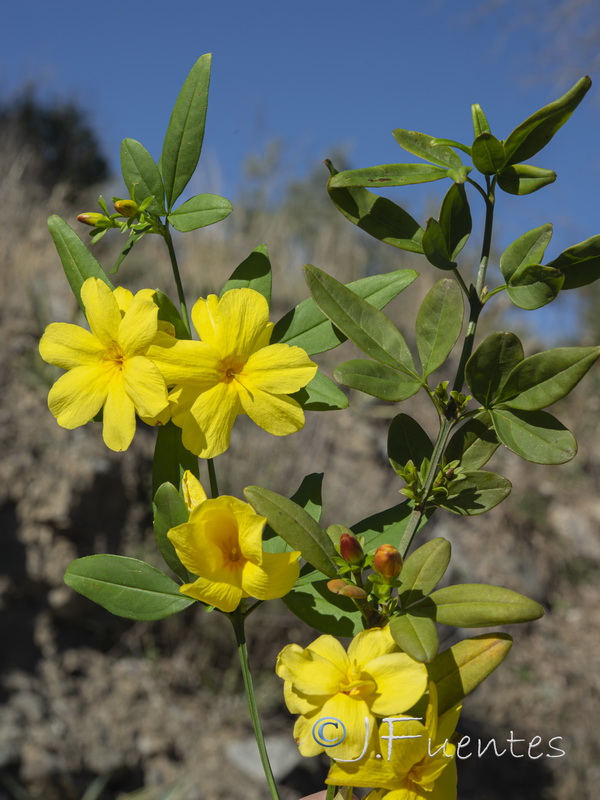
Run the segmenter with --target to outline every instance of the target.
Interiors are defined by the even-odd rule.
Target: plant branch
[[[178,265],[176,254],[174,248],[171,234],[167,223],[165,223],[163,235],[168,249],[170,259],[179,299],[182,319],[189,337],[191,339],[191,329],[184,292]]]

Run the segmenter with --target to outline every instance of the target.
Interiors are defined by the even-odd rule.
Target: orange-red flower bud
[[[378,547],[375,553],[373,561],[373,566],[376,571],[385,578],[392,579],[397,577],[401,571],[403,563],[402,557],[399,551],[393,545],[385,544]]]
[[[77,220],[82,223],[88,225],[92,227],[96,227],[98,223],[102,220],[108,219],[106,216],[97,212],[86,212],[78,215]]]
[[[327,582],[327,588],[333,593],[344,596],[357,599],[363,599],[367,597],[367,593],[361,588],[353,584],[348,583],[341,579],[333,579]]]
[[[364,553],[359,541],[356,537],[349,533],[343,533],[340,538],[340,555],[345,561],[351,564],[357,564],[364,558]]]
[[[124,217],[131,218],[135,217],[139,212],[139,206],[135,201],[128,199],[122,199],[114,201],[114,207],[117,212]]]

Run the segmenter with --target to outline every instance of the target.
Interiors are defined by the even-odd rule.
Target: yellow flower
[[[135,431],[135,413],[147,418],[156,417],[168,407],[166,384],[159,370],[145,354],[157,335],[158,325],[157,319],[158,309],[152,298],[154,293],[150,290],[142,290],[134,296],[121,286],[113,291],[101,280],[89,277],[82,285],[81,298],[91,332],[74,324],[53,323],[48,326],[40,342],[39,351],[44,360],[67,371],[51,388],[48,399],[49,409],[63,428],[72,429],[88,423],[103,407],[103,438],[109,448],[116,451],[127,450]]]
[[[296,551],[277,554],[262,552],[262,534],[267,519],[256,514],[250,505],[230,496],[208,499],[200,483],[186,472],[185,485],[186,499],[191,511],[189,521],[169,530],[168,536],[184,566],[198,578],[192,583],[180,586],[180,592],[227,612],[232,612],[237,608],[242,598],[250,596],[263,600],[282,597],[292,589],[298,577],[300,552]]]
[[[246,414],[257,424],[270,433],[280,437],[300,430],[304,424],[304,412],[298,403],[288,395],[306,386],[316,373],[317,367],[301,348],[281,343],[269,344],[273,324],[268,321],[268,303],[261,294],[250,288],[229,290],[220,300],[215,294],[197,301],[192,310],[192,319],[201,341],[176,340],[166,335],[159,335],[156,346],[151,348],[150,355],[162,372],[168,385],[175,387],[171,393],[173,422],[181,428],[183,444],[190,451],[204,458],[212,458],[227,450],[236,415]]]
[[[379,734],[366,758],[353,763],[334,763],[326,780],[328,784],[361,787],[377,787],[367,797],[372,800],[457,800],[456,746],[449,741],[455,730],[461,708],[458,704],[438,718],[437,690],[434,683],[430,681],[428,702],[425,723],[411,718],[384,720],[380,723]]]
[[[334,726],[340,722],[339,730],[345,730],[345,738],[332,746],[325,746],[331,758],[348,759],[360,758],[375,730],[376,718],[401,713],[415,704],[424,693],[427,683],[426,667],[400,652],[387,628],[373,628],[358,634],[350,644],[347,653],[337,639],[329,635],[321,636],[304,649],[295,644],[287,645],[279,655],[276,669],[278,676],[284,679],[284,696],[289,712],[300,714],[294,728],[294,736],[303,756],[312,756],[324,751],[322,739],[334,740],[335,729],[331,728],[320,738],[317,731],[320,721],[332,720]]]

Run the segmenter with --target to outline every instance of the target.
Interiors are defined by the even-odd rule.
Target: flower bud
[[[88,225],[92,227],[96,227],[100,221],[109,219],[105,215],[95,212],[85,212],[87,213],[82,213],[77,216],[77,220],[82,223]]]
[[[134,218],[139,212],[139,206],[135,201],[128,199],[117,199],[114,203],[115,210],[121,215],[128,218]]]
[[[378,547],[375,553],[373,561],[373,566],[376,571],[385,578],[390,579],[396,578],[400,573],[402,568],[403,562],[400,552],[393,545],[385,544]]]
[[[367,593],[361,588],[353,584],[348,583],[341,579],[333,579],[327,582],[327,588],[332,592],[336,594],[356,599],[363,599],[367,597]]]
[[[357,538],[350,533],[343,533],[340,538],[339,550],[342,558],[350,564],[356,564],[360,563],[364,556],[363,550]]]

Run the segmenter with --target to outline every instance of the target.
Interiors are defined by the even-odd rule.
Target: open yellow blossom
[[[109,448],[116,451],[127,450],[135,431],[135,414],[147,418],[158,417],[168,406],[167,390],[163,375],[146,354],[158,332],[157,309],[151,290],[142,290],[134,296],[126,289],[119,287],[113,291],[101,279],[89,278],[82,285],[81,298],[91,331],[70,323],[53,323],[48,326],[40,342],[39,351],[44,360],[67,371],[51,388],[48,399],[49,409],[63,428],[72,429],[88,423],[103,408],[103,438]]]
[[[282,597],[290,591],[298,578],[300,553],[295,551],[278,554],[262,552],[262,534],[267,519],[256,514],[250,505],[230,495],[208,500],[198,480],[186,472],[186,496],[192,508],[189,521],[169,530],[168,536],[184,566],[198,578],[192,583],[185,584],[180,587],[181,592],[226,612],[232,612],[237,608],[242,598],[250,596],[263,600]]]
[[[212,458],[227,450],[234,421],[238,414],[246,414],[257,424],[270,433],[280,437],[300,430],[304,424],[304,413],[297,401],[288,396],[306,386],[315,375],[318,368],[301,348],[281,343],[269,344],[273,324],[268,321],[269,310],[267,301],[260,293],[248,288],[228,290],[220,300],[215,294],[197,301],[192,310],[192,319],[201,341],[177,340],[165,334],[160,335],[150,354],[173,390],[171,394],[173,422],[181,428],[183,444],[190,451],[204,458]]]
[[[346,736],[338,743],[327,747],[327,752],[332,758],[347,759],[359,758],[366,748],[376,728],[376,718],[399,714],[414,705],[426,691],[427,673],[425,666],[399,651],[387,628],[372,628],[357,635],[350,644],[347,653],[337,639],[329,635],[321,636],[304,649],[295,644],[287,645],[279,655],[276,668],[277,674],[284,679],[284,696],[289,712],[300,714],[294,728],[294,737],[303,756],[311,756],[323,752],[324,748],[315,732],[320,720],[332,720],[341,722]]]
[[[455,706],[438,718],[437,690],[434,683],[430,681],[428,702],[425,723],[411,717],[386,719],[381,722],[378,736],[366,757],[354,763],[334,763],[326,780],[327,784],[377,788],[367,796],[369,800],[452,800],[457,800],[456,746],[450,740],[455,730],[461,709],[460,705]]]

